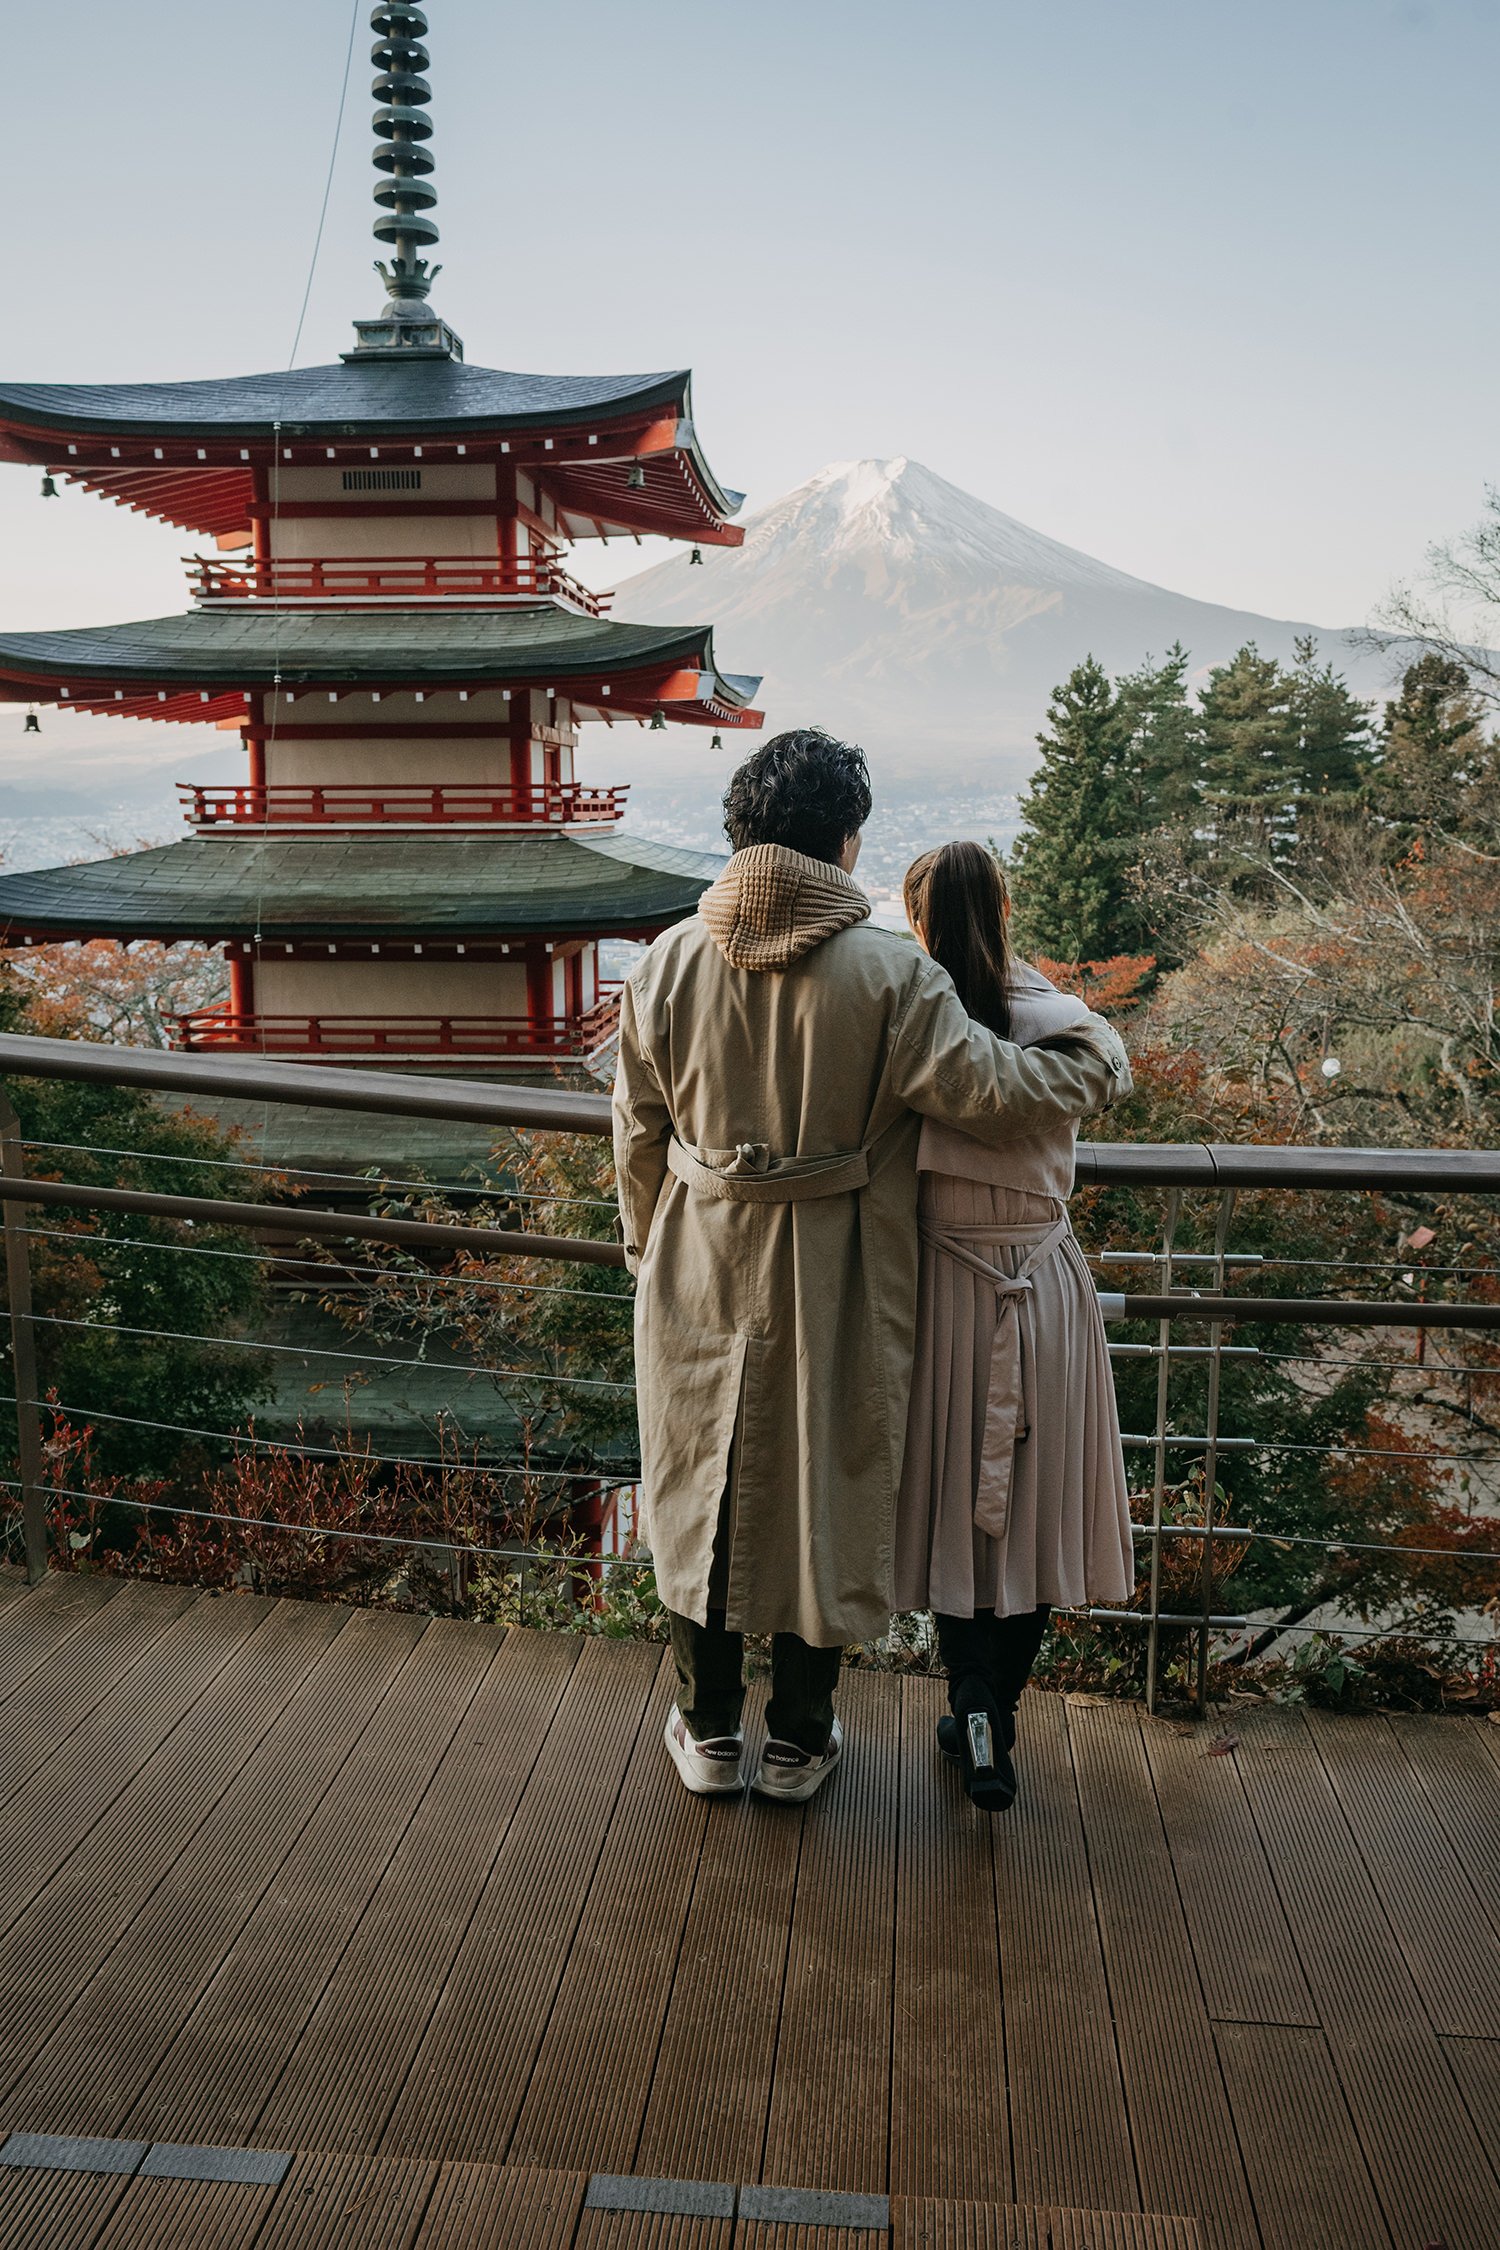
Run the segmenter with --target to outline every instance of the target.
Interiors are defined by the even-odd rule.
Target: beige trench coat
[[[637,1273],[636,1352],[646,1530],[666,1606],[702,1622],[718,1523],[733,1463],[726,1618],[732,1629],[793,1632],[819,1646],[878,1634],[892,1610],[894,1506],[900,1481],[913,1351],[918,1262],[916,1152],[923,1114],[995,1144],[1104,1105],[1130,1084],[1119,1040],[1096,1016],[1050,1050],[1009,1046],[969,1019],[946,973],[907,938],[861,923],[824,938],[791,965],[774,971],[731,966],[702,918],[676,926],[653,944],[624,985],[615,1104],[616,1162],[628,1260]]]

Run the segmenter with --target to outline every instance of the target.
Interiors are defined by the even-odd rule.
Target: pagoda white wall
[[[527,1013],[526,965],[519,959],[498,962],[427,959],[290,959],[265,956],[255,965],[255,1007],[260,1015],[433,1016],[437,1015],[504,1016],[524,1019]]]
[[[557,698],[555,720],[549,720],[550,700],[534,690],[519,692],[507,700],[499,690],[476,693],[463,702],[455,692],[429,694],[420,705],[413,694],[383,694],[378,704],[364,691],[329,702],[323,692],[307,691],[288,704],[284,696],[265,699],[261,723],[269,730],[263,746],[267,785],[510,783],[512,771],[510,737],[498,730],[522,724],[566,730],[558,755],[558,779],[569,782],[575,773],[570,703]],[[326,742],[308,738],[322,728],[343,729],[367,720],[384,727],[401,725],[402,736],[364,740],[331,734]],[[498,731],[491,740],[456,740],[436,735],[435,729],[453,724],[491,726]],[[534,738],[529,745],[530,778],[540,784],[546,773],[546,745]]]
[[[489,742],[432,741],[415,734],[395,741],[269,742],[265,745],[267,785],[371,785],[508,784],[511,777],[510,743],[504,736]]]
[[[419,490],[344,490],[342,465],[319,468],[286,467],[271,479],[270,552],[274,558],[441,555],[494,559],[498,550],[497,474],[493,465],[439,464],[374,461],[369,468],[413,469],[423,478]],[[495,515],[438,516],[423,512],[423,501],[460,499],[493,503]],[[312,502],[348,509],[350,513],[309,518],[275,513],[277,506]],[[361,511],[370,502],[392,512],[373,515]]]

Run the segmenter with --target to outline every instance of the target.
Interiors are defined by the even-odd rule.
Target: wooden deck
[[[653,1648],[62,1575],[34,1590],[0,1579],[0,2136],[0,2250],[499,2250],[873,2250],[1045,2250],[1493,2250],[1500,2237],[1500,1729],[1478,1720],[1349,1720],[1254,1709],[1232,1747],[1125,1707],[1029,1695],[1021,1719],[1022,1806],[992,1823],[969,1809],[933,1753],[934,1683],[847,1678],[848,1766],[807,1810],[688,1799],[660,1749],[667,1683]],[[84,2150],[15,2135],[97,2137]]]

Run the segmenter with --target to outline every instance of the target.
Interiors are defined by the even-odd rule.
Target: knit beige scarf
[[[728,964],[749,970],[781,970],[793,965],[825,939],[868,918],[870,902],[852,879],[834,864],[803,855],[779,844],[760,844],[734,853],[720,877],[699,900],[698,910]]]

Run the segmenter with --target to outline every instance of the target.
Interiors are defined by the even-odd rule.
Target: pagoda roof
[[[447,357],[415,357],[406,361],[342,362],[249,375],[158,383],[90,384],[19,384],[0,380],[0,415],[67,434],[201,437],[205,431],[236,437],[356,436],[367,431],[467,435],[477,427],[553,428],[607,414],[672,405],[685,412],[690,379],[688,370],[613,376],[554,376],[485,368]]]
[[[631,836],[414,836],[404,834],[311,839],[200,838],[78,865],[0,876],[0,943],[107,937],[286,943],[307,940],[427,941],[649,934],[687,915],[723,865],[722,858]]]
[[[479,689],[520,685],[559,689],[602,715],[639,716],[661,706],[679,719],[715,726],[759,726],[761,715],[748,707],[760,681],[718,669],[711,627],[660,627],[591,618],[549,604],[488,610],[355,612],[294,610],[247,604],[208,607],[159,618],[96,627],[0,634],[0,700],[51,700],[118,715],[203,721],[242,717],[247,695],[272,689],[294,699],[299,690]]]
[[[257,468],[368,463],[371,440],[379,440],[383,459],[411,458],[414,444],[431,462],[512,460],[540,477],[556,495],[570,537],[651,532],[736,545],[744,532],[729,522],[745,497],[717,482],[692,426],[689,371],[613,376],[546,376],[471,366],[459,359],[435,356],[337,363],[260,374],[169,383],[35,384],[0,381],[0,457],[41,465],[183,529],[224,536],[249,526]],[[646,475],[638,489],[627,484],[620,465],[640,460]]]

